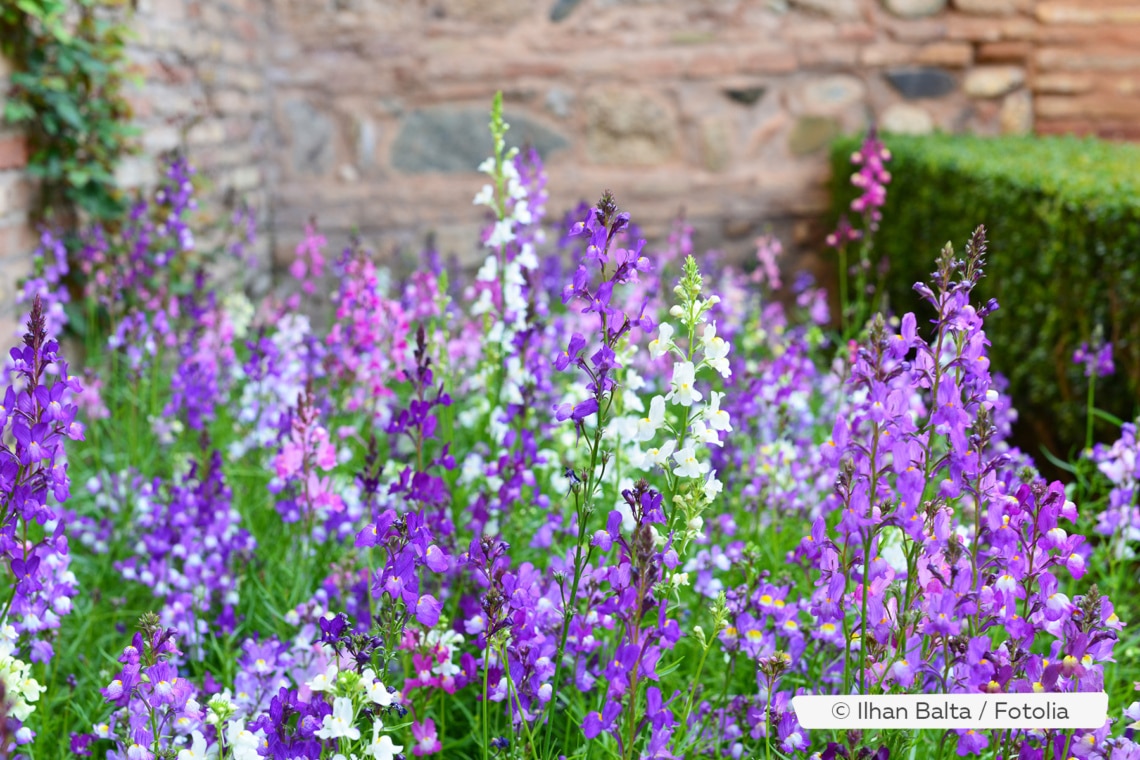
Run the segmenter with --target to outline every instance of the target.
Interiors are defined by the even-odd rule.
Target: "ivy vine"
[[[115,186],[114,171],[120,160],[132,150],[131,109],[123,91],[129,80],[126,67],[126,46],[128,31],[126,0],[18,0],[0,3],[0,50],[14,66],[4,110],[5,120],[23,129],[29,143],[28,174],[39,180],[40,197],[33,214],[40,221],[50,220],[52,224],[72,229],[82,219],[110,222],[123,212],[123,198]]]

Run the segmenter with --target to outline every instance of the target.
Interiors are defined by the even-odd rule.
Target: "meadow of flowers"
[[[1127,624],[1138,610],[1137,438],[1134,424],[1080,456],[1070,485],[1043,480],[1029,455],[1006,442],[1015,413],[987,356],[985,321],[999,305],[978,299],[987,251],[980,227],[959,247],[933,251],[920,314],[873,315],[867,292],[874,234],[889,181],[889,152],[872,134],[854,158],[856,228],[844,222],[829,239],[843,263],[842,315],[833,321],[825,292],[804,276],[783,282],[779,240],[765,236],[746,270],[694,252],[690,229],[679,221],[665,246],[652,251],[611,193],[552,224],[546,214],[545,172],[535,152],[508,150],[497,106],[491,123],[495,146],[474,204],[486,217],[484,265],[466,277],[428,251],[413,274],[397,280],[358,244],[337,253],[310,225],[290,270],[295,296],[255,302],[211,280],[189,224],[195,207],[192,168],[174,160],[162,186],[114,230],[89,230],[72,252],[45,230],[36,276],[24,284],[27,333],[11,353],[0,408],[0,550],[10,574],[0,627],[0,755],[152,760],[339,758],[809,758],[857,760],[952,757],[1140,760],[1140,642]],[[808,731],[798,723],[791,697],[815,693],[1104,691],[1110,694],[1110,722],[1094,731]],[[255,233],[251,218],[239,214],[225,256],[242,260]],[[1112,369],[1110,347],[1081,348],[1091,378]]]

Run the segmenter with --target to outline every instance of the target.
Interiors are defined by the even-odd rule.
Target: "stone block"
[[[390,162],[393,167],[409,173],[451,172],[474,172],[482,161],[491,155],[491,139],[487,129],[488,115],[486,109],[442,106],[412,112],[405,116],[391,148]],[[569,142],[562,134],[519,112],[506,110],[505,119],[510,126],[507,136],[508,145],[530,144],[537,148],[544,157],[566,147]]]
[[[115,171],[115,183],[119,188],[128,189],[135,189],[154,186],[158,180],[158,171],[153,157],[147,156],[130,156],[121,160]]]
[[[966,74],[963,85],[964,91],[972,97],[981,98],[999,97],[1009,93],[1021,86],[1025,81],[1025,72],[1023,68],[1012,66],[981,66],[973,69]]]
[[[335,147],[333,142],[335,134],[335,126],[332,118],[318,110],[305,100],[300,98],[287,101],[283,108],[292,138],[292,169],[301,174],[317,176],[326,174],[331,170],[335,155]]]
[[[1010,15],[1029,9],[1030,3],[1025,0],[954,0],[954,8],[964,13],[995,16]]]
[[[26,138],[22,133],[0,133],[0,170],[15,169],[21,169],[26,166],[29,158],[29,150]]]
[[[180,139],[178,130],[174,126],[167,124],[162,124],[149,127],[143,132],[141,140],[143,151],[150,153],[160,153],[172,150],[179,146]]]
[[[801,47],[797,52],[798,68],[817,68],[840,69],[858,66],[861,46],[854,43],[828,43]]]
[[[825,15],[831,18],[845,20],[857,19],[860,15],[860,4],[858,0],[790,0],[790,6],[793,8]]]
[[[435,4],[439,14],[446,19],[454,19],[482,24],[505,25],[519,21],[533,14],[537,4],[530,0],[441,0]]]
[[[945,41],[931,43],[924,46],[918,51],[915,62],[923,65],[956,68],[966,67],[972,64],[974,55],[973,47],[970,43],[964,42]]]
[[[732,157],[733,147],[737,142],[735,134],[734,126],[731,120],[723,117],[705,117],[700,124],[700,141],[702,166],[709,172],[720,172],[729,166]]]
[[[806,114],[820,115],[834,114],[863,99],[866,94],[866,89],[861,79],[848,75],[833,75],[810,81],[801,88],[797,99],[800,110]]]
[[[998,42],[981,43],[977,48],[977,59],[979,63],[995,63],[1016,62],[1021,63],[1027,61],[1031,56],[1033,48],[1032,43],[1021,41],[1002,41]]]
[[[570,16],[570,15],[579,4],[581,0],[557,0],[551,9],[549,17],[551,21],[557,23],[563,21]]]
[[[546,93],[544,104],[547,110],[554,115],[561,119],[567,118],[571,115],[575,100],[575,96],[574,92],[568,89],[560,87],[553,87]]]
[[[941,97],[953,91],[956,86],[956,80],[951,74],[941,68],[933,67],[910,68],[894,69],[886,72],[885,76],[890,85],[905,98],[910,100]]]
[[[884,7],[893,14],[902,18],[920,18],[934,15],[940,12],[945,8],[946,0],[883,0]]]
[[[813,116],[804,116],[797,120],[788,136],[788,149],[794,156],[805,156],[821,150],[830,144],[841,132],[841,125],[835,117]]]
[[[1105,72],[1134,70],[1140,68],[1140,52],[1135,48],[1125,48],[1105,46],[1076,48],[1069,46],[1051,46],[1036,49],[1034,57],[1039,71],[1098,71]]]
[[[1119,3],[1089,2],[1089,0],[1049,0],[1036,4],[1036,15],[1038,20],[1046,24],[1140,24],[1140,7],[1135,3]]]
[[[862,48],[859,53],[859,63],[864,66],[871,67],[897,66],[914,63],[919,49],[915,46],[892,42],[879,42]]]
[[[948,28],[948,38],[978,42],[994,42],[1008,40],[1018,40],[1031,41],[1037,38],[1040,26],[1032,19],[1021,16],[999,17],[992,18],[963,16],[955,20]]]
[[[930,134],[934,128],[933,118],[929,112],[920,106],[909,103],[897,103],[886,108],[880,116],[878,124],[883,131],[889,133],[912,135]]]
[[[19,170],[0,171],[0,218],[15,213],[24,213],[30,208],[32,199],[30,181]]]
[[[1086,74],[1058,73],[1041,73],[1032,79],[1032,87],[1035,92],[1049,94],[1076,94],[1088,92],[1095,88],[1095,79],[1092,75]]]
[[[676,150],[677,132],[673,117],[668,106],[649,93],[612,88],[598,90],[587,95],[585,106],[587,125],[586,137],[589,155],[595,163],[610,165],[653,165],[663,163],[672,157]]]
[[[1001,130],[1003,134],[1025,135],[1032,132],[1034,123],[1033,100],[1032,94],[1026,90],[1019,90],[1006,96],[1003,100],[999,116]]]
[[[757,46],[750,47],[744,51],[739,61],[739,68],[731,73],[746,74],[766,74],[789,73],[797,69],[798,63],[796,54],[789,48],[782,46]]]
[[[225,125],[221,119],[213,118],[198,122],[187,131],[187,142],[192,146],[215,145],[224,142],[227,137]]]

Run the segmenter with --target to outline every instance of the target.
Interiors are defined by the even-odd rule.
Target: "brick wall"
[[[1031,79],[1037,106],[1036,129],[1042,133],[1067,133],[1094,134],[1117,139],[1140,140],[1140,2],[1119,0],[1041,0],[1035,9],[1039,22],[1031,64]]]
[[[818,214],[826,207],[827,146],[834,135],[864,129],[872,120],[898,131],[1024,132],[1033,127],[1028,57],[1041,26],[1027,0],[959,0],[953,8],[938,0],[655,0],[434,0],[425,3],[379,4],[365,0],[273,0],[276,34],[270,67],[275,85],[274,115],[282,142],[272,158],[277,171],[272,187],[280,258],[287,257],[303,222],[314,210],[335,239],[354,225],[378,248],[416,250],[429,230],[445,249],[472,256],[478,219],[469,202],[480,181],[471,172],[490,145],[485,135],[486,111],[493,91],[502,88],[512,130],[544,148],[551,177],[551,210],[559,212],[608,188],[651,234],[660,234],[681,209],[696,226],[703,244],[747,256],[756,235],[768,226],[804,247],[819,239]]]
[[[23,171],[27,161],[27,144],[20,133],[0,123],[0,351],[6,352],[9,341],[18,329],[15,301],[18,280],[31,272],[31,253],[34,247],[33,231],[28,221],[29,210],[33,200],[33,188]],[[9,63],[0,56],[0,115],[4,109],[4,93],[8,91]]]
[[[143,85],[130,93],[136,121],[141,130],[141,153],[124,161],[117,176],[120,185],[131,190],[152,188],[164,167],[163,158],[170,150],[184,150],[204,181],[199,228],[209,231],[197,241],[206,249],[221,244],[236,205],[244,201],[255,207],[268,228],[271,220],[265,168],[270,143],[269,90],[265,74],[265,57],[270,44],[264,0],[137,0],[134,24],[137,34],[129,54],[142,79]],[[253,286],[264,289],[268,282],[268,235],[259,240],[258,257],[265,263]],[[229,262],[225,274],[238,273],[238,262]]]
[[[897,131],[1076,132],[1128,138],[1140,135],[1140,2],[1117,0],[420,0],[139,0],[132,59],[146,81],[133,95],[144,153],[123,165],[118,178],[125,187],[149,187],[157,179],[159,153],[182,145],[210,183],[205,208],[215,212],[244,195],[262,210],[264,260],[288,261],[304,223],[314,213],[336,246],[355,228],[382,255],[417,251],[431,232],[440,248],[471,261],[479,217],[469,201],[482,181],[472,170],[488,152],[487,111],[494,90],[503,89],[512,137],[536,143],[548,161],[552,213],[610,189],[650,234],[661,234],[680,209],[696,225],[701,244],[748,256],[755,236],[769,226],[809,257],[822,232],[817,216],[826,207],[827,145],[837,133],[861,130],[873,122]],[[24,221],[30,189],[18,170],[23,156],[19,136],[0,130],[0,315],[32,239]]]

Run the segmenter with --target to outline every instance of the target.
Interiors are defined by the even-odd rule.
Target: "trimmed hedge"
[[[1001,308],[987,320],[987,333],[993,345],[991,369],[1006,375],[1021,418],[1054,453],[1065,454],[1084,445],[1086,378],[1070,357],[1099,322],[1113,344],[1117,375],[1097,381],[1096,406],[1128,421],[1137,413],[1140,384],[1140,147],[1089,139],[1017,137],[987,138],[956,136],[903,137],[886,135],[882,140],[893,154],[891,183],[876,246],[876,258],[885,254],[890,260],[887,289],[893,311],[923,313],[911,286],[928,277],[939,250],[949,240],[959,252],[978,223],[987,227],[989,243],[988,270],[976,293],[981,299],[996,298]],[[860,139],[846,137],[832,146],[834,214],[845,213],[856,191],[850,186],[850,157]],[[1105,439],[1112,433],[1106,423],[1098,423],[1098,438]]]

